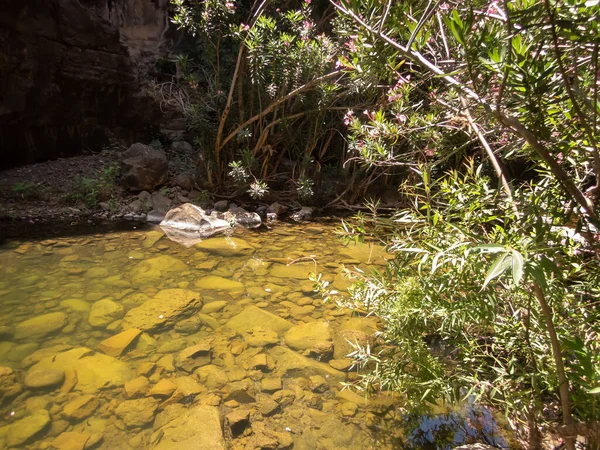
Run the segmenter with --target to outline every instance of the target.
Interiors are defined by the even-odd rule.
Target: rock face
[[[2,2],[0,17],[0,95],[0,166],[11,166],[75,154],[83,148],[98,148],[108,142],[106,130],[116,131],[124,137],[149,135],[149,126],[160,121],[160,107],[140,89],[136,65],[139,61],[131,58],[146,52],[158,53],[159,44],[167,23],[167,0],[98,0],[94,1],[62,0],[23,0],[16,2]]]
[[[123,186],[128,189],[134,191],[151,191],[165,182],[168,176],[168,162],[164,151],[155,149],[147,145],[136,143],[129,147],[129,149],[123,154],[121,164],[121,178]]]
[[[218,409],[214,407],[201,405],[203,406],[197,406],[182,415],[178,409],[176,414],[169,414],[167,418],[160,421],[165,423],[154,433],[153,450],[177,450],[184,449],[207,450],[224,450],[225,446]],[[167,408],[163,414],[167,415],[169,409],[180,405],[172,405]]]
[[[215,214],[207,215],[203,209],[190,203],[186,203],[169,211],[163,220],[159,225],[170,239],[187,247],[194,245],[209,237],[231,228],[230,224],[225,220],[218,218]]]
[[[200,295],[193,291],[182,289],[167,289],[157,293],[155,297],[145,302],[141,306],[132,309],[128,311],[123,320],[123,324],[124,328],[134,328],[146,331],[162,329],[167,328],[174,325],[177,320],[187,317],[200,310],[202,306],[202,301]]]

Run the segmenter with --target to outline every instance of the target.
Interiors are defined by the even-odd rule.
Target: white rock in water
[[[230,223],[213,215],[207,215],[203,209],[190,203],[186,203],[169,211],[163,220],[159,225],[164,231],[168,238],[185,246],[189,247],[199,242],[203,239],[231,228]]]

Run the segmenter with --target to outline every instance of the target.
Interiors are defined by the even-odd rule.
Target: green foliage
[[[36,183],[30,182],[18,182],[13,184],[10,188],[13,194],[14,194],[22,199],[32,199],[39,198],[41,194],[41,185]]]
[[[95,208],[103,201],[109,201],[109,206],[113,206],[116,211],[117,206],[114,200],[115,188],[115,179],[118,173],[118,168],[115,164],[98,172],[96,178],[76,178],[73,183],[72,189],[72,193],[67,196],[66,200],[73,202],[82,202],[87,207],[91,209]]]
[[[414,405],[421,405],[424,398],[433,403],[440,398],[457,401],[472,395],[488,403],[497,404],[513,414],[528,412],[542,419],[542,406],[554,400],[557,392],[557,378],[543,313],[533,297],[530,285],[534,280],[543,285],[552,303],[561,341],[566,344],[568,366],[573,386],[574,410],[581,420],[597,419],[596,398],[588,394],[600,384],[600,370],[597,361],[598,312],[593,302],[599,275],[597,260],[591,259],[584,264],[580,255],[585,246],[560,225],[569,218],[559,214],[561,206],[560,189],[549,176],[536,185],[531,184],[516,194],[525,208],[525,215],[519,219],[482,174],[480,167],[469,164],[463,172],[454,171],[432,182],[423,168],[420,185],[410,186],[413,209],[398,213],[389,219],[376,219],[394,230],[391,236],[384,235],[397,256],[386,270],[368,277],[358,274],[359,281],[351,291],[351,305],[357,305],[385,319],[384,337],[387,344],[380,349],[357,349],[354,355],[359,365],[373,370],[362,378],[362,389],[385,388],[403,391]],[[368,232],[362,217],[355,228],[346,227],[342,232],[347,238],[358,238]]]

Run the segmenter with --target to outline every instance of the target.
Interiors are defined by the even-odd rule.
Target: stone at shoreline
[[[198,311],[202,306],[201,296],[194,291],[182,289],[167,289],[159,292],[151,299],[145,302],[141,305],[128,311],[123,320],[123,328],[134,328],[146,331],[155,331],[173,326],[177,320],[188,317]]]
[[[135,143],[124,153],[122,157],[120,177],[124,188],[134,191],[151,191],[158,186],[166,182],[168,175],[168,162],[164,151],[155,149],[153,147],[139,143]]]
[[[269,213],[274,213],[278,218],[287,212],[289,208],[288,207],[277,202],[273,202],[267,209],[268,214]]]
[[[180,450],[184,449],[205,450],[224,450],[225,446],[218,409],[215,407],[200,405],[192,408],[184,414],[173,415],[173,418],[156,430],[152,437],[153,450]]]
[[[131,279],[133,283],[144,285],[159,281],[164,277],[172,275],[189,270],[189,267],[182,261],[174,257],[167,255],[161,255],[141,262],[134,267],[131,272]]]
[[[229,209],[229,213],[233,215],[237,224],[242,226],[246,228],[255,228],[259,227],[262,223],[260,216],[255,212],[251,213],[240,207],[234,204],[232,204]]]
[[[292,220],[297,221],[295,222],[309,221],[312,219],[315,211],[315,208],[311,207],[303,207],[298,211],[296,212],[291,215]]]
[[[83,395],[75,398],[65,405],[63,409],[63,414],[68,418],[74,420],[82,420],[92,415],[99,405],[99,400],[93,395]]]
[[[88,348],[80,347],[48,356],[43,358],[31,368],[31,370],[60,369],[64,370],[71,369],[75,370],[77,374],[77,390],[85,394],[93,394],[102,389],[108,389],[123,386],[125,382],[134,377],[134,371],[125,363],[107,355],[96,353]]]
[[[293,325],[292,323],[276,315],[252,305],[248,305],[242,312],[232,318],[226,323],[226,327],[241,334],[249,332],[258,324],[263,327],[268,328],[280,334],[290,329]]]
[[[105,327],[112,322],[123,317],[124,313],[124,309],[123,306],[109,299],[102,299],[92,304],[88,318],[89,324],[94,327]]]
[[[186,203],[168,211],[160,225],[170,239],[180,243],[187,247],[191,247],[204,239],[224,231],[231,228],[230,223],[214,215],[209,215],[201,208],[190,203]]]
[[[13,447],[21,445],[25,443],[30,439],[42,432],[47,427],[50,422],[50,416],[48,412],[44,410],[40,410],[32,415],[16,421],[8,427],[6,444],[10,447]]]
[[[131,328],[118,334],[104,340],[98,344],[98,349],[106,354],[110,356],[117,357],[121,355],[130,344],[141,334],[141,330],[135,328]]]
[[[291,348],[295,350],[302,351],[322,357],[332,353],[333,347],[331,328],[328,322],[309,322],[295,326],[287,331],[284,337],[286,344]]]
[[[21,392],[22,392],[22,387],[16,380],[16,375],[12,368],[8,367],[0,366],[0,402],[6,398],[13,397]]]
[[[214,254],[221,256],[247,256],[255,252],[255,247],[242,239],[234,237],[216,237],[207,239],[195,245],[197,249],[207,253]]]
[[[141,427],[153,421],[155,412],[159,406],[159,401],[150,397],[133,400],[126,400],[120,403],[114,413],[124,422],[127,427]]]
[[[65,372],[61,369],[47,369],[45,370],[30,370],[27,374],[24,380],[24,385],[29,389],[44,389],[62,384],[65,378]]]
[[[61,312],[53,312],[29,319],[18,324],[15,328],[15,334],[14,336],[16,340],[26,339],[30,340],[39,339],[59,331],[67,324],[67,315]]]
[[[231,279],[225,278],[218,276],[209,275],[201,278],[194,282],[195,287],[200,289],[211,290],[240,291],[244,289],[244,285],[237,281]]]

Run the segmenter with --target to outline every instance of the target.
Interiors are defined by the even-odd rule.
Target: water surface
[[[7,240],[0,248],[0,364],[0,398],[5,397],[1,408],[0,447],[40,448],[161,449],[208,448],[381,449],[407,447],[411,441],[418,449],[436,442],[439,419],[407,432],[401,410],[401,398],[382,394],[366,400],[362,395],[343,389],[342,383],[357,379],[345,355],[353,350],[348,341],[368,342],[379,323],[321,300],[308,277],[310,272],[320,273],[342,293],[349,283],[342,275],[344,265],[366,269],[384,265],[389,256],[379,246],[344,247],[333,232],[337,222],[314,225],[278,224],[268,231],[236,231],[233,236],[212,238],[188,249],[167,239],[159,229],[128,230],[42,240]],[[444,422],[444,444],[477,438],[457,419],[450,439]]]

